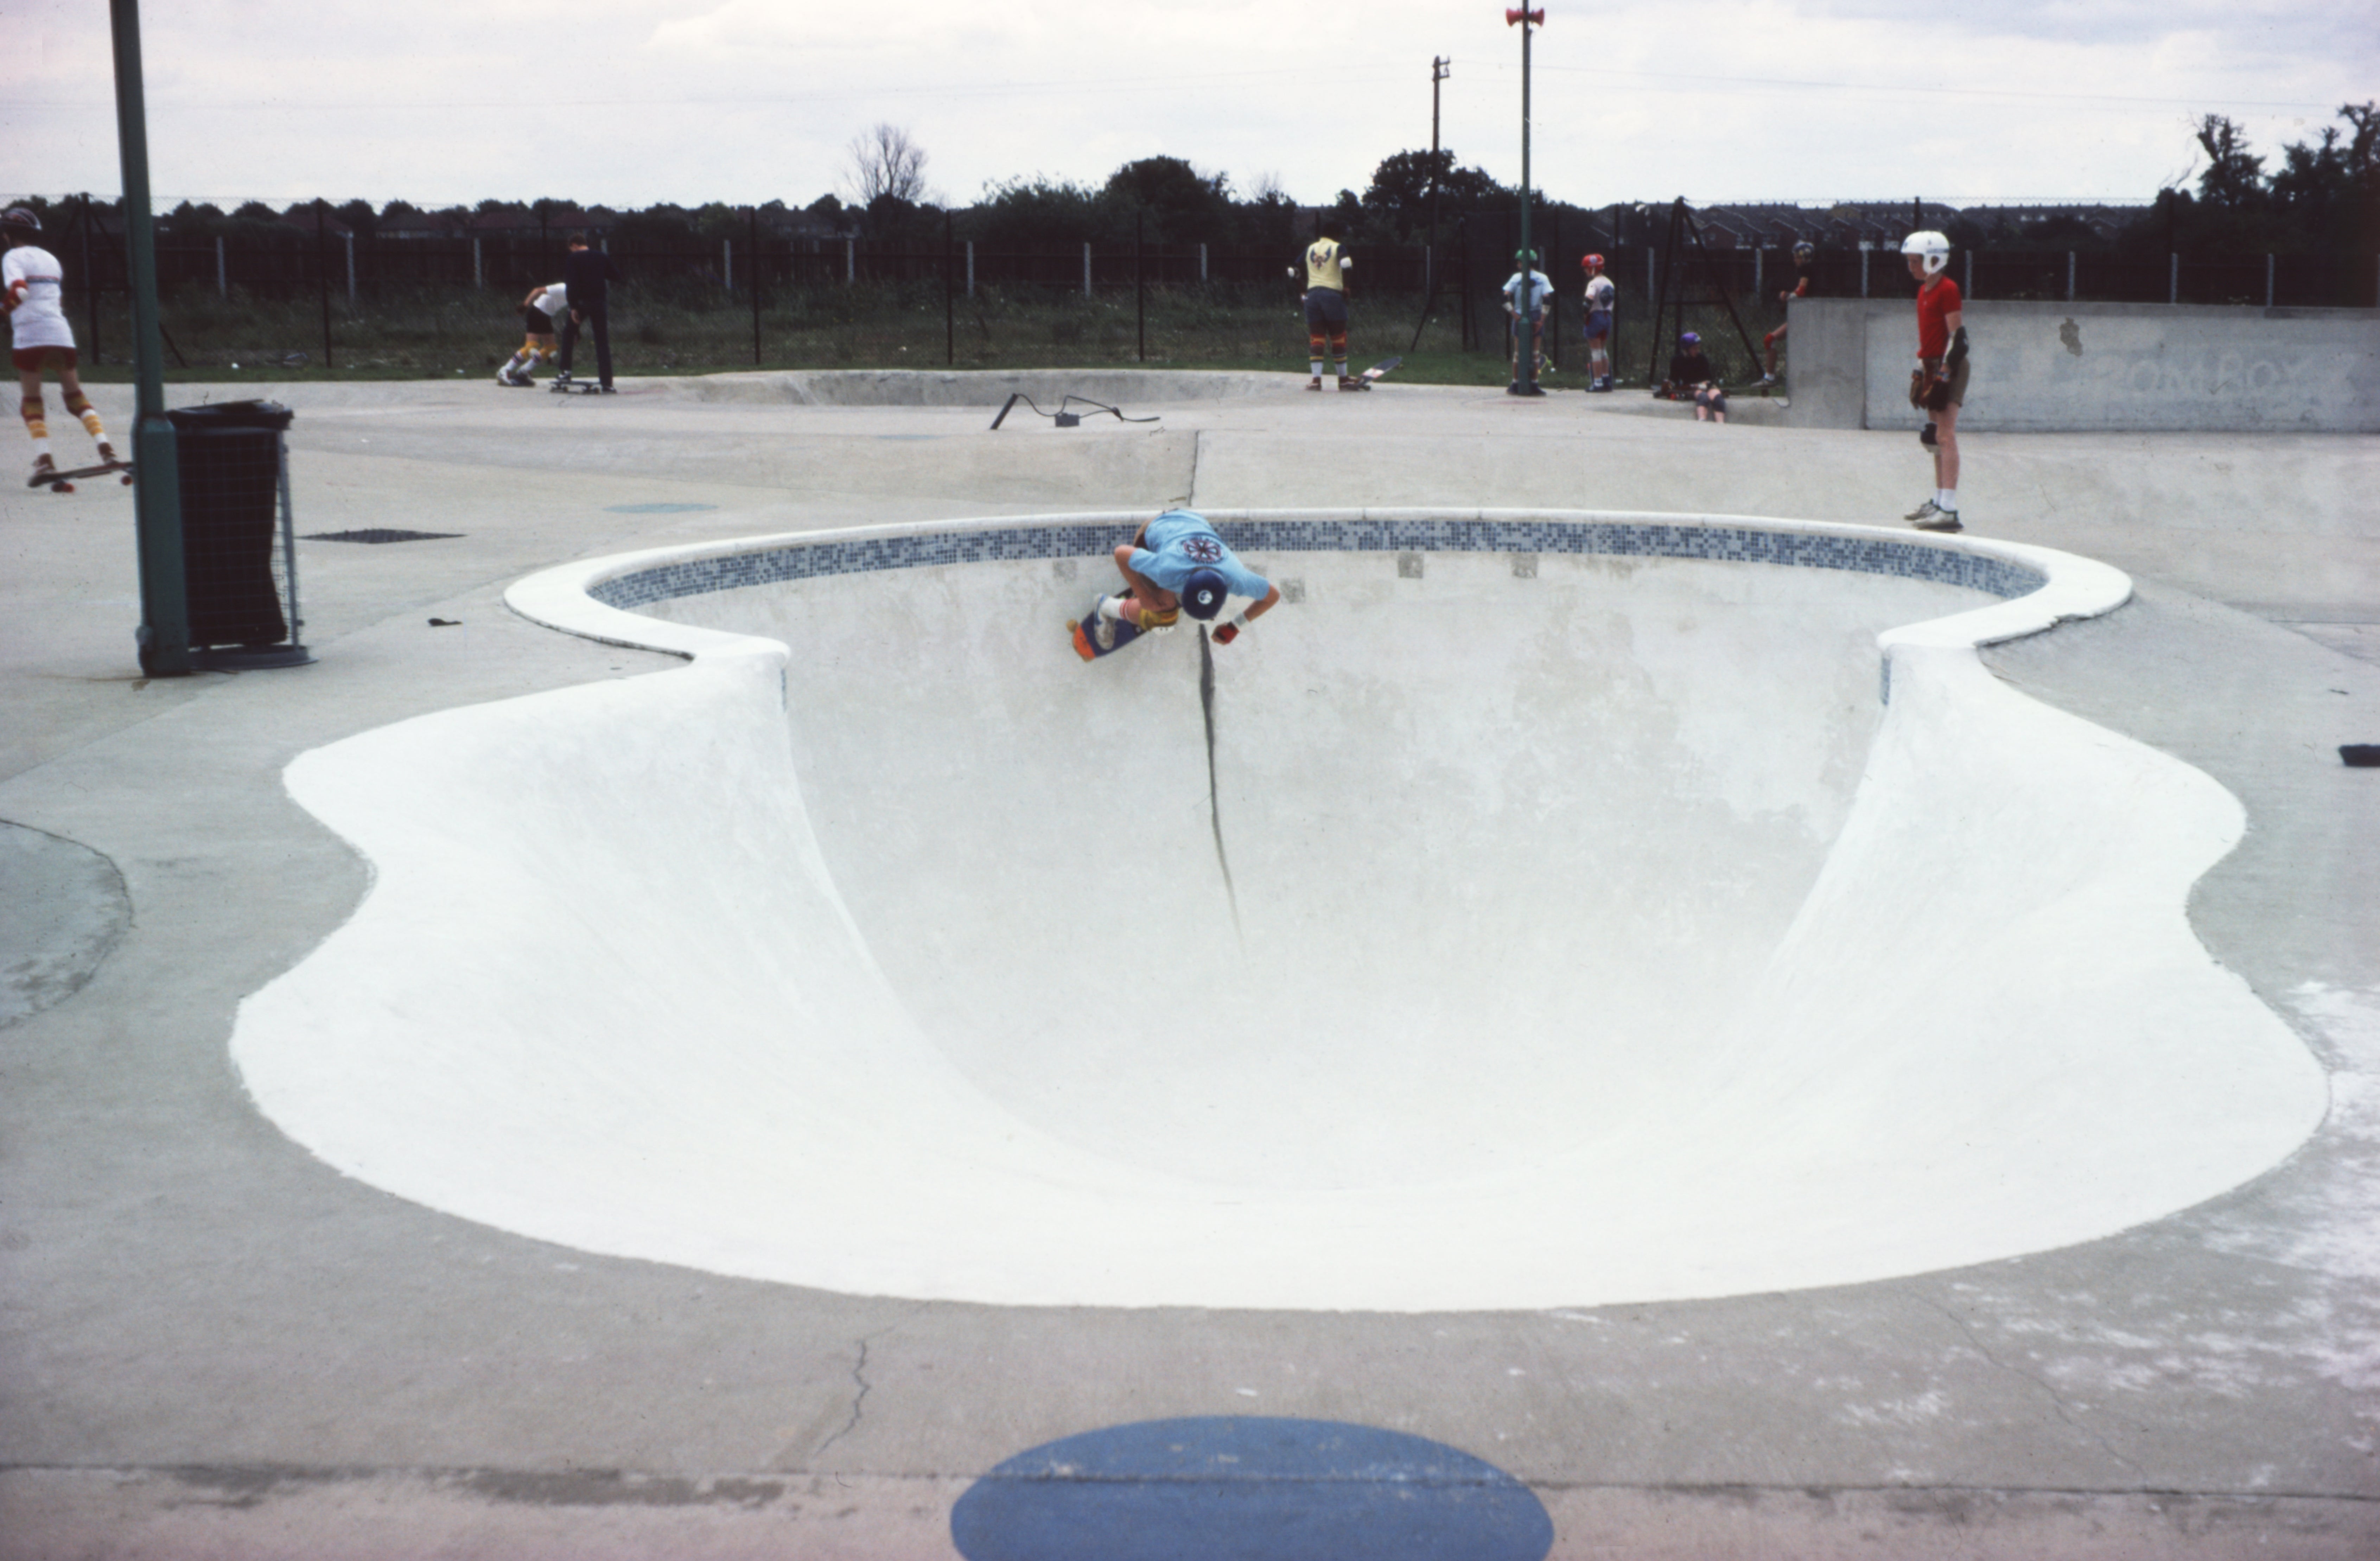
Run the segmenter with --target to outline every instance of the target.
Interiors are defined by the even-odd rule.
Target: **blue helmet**
[[[1691,346],[1699,345],[1701,339],[1697,332],[1687,331],[1682,333],[1680,340],[1682,345]]]
[[[1208,622],[1218,615],[1229,594],[1228,583],[1220,572],[1212,568],[1201,567],[1191,572],[1184,581],[1180,596],[1184,609],[1195,619]]]

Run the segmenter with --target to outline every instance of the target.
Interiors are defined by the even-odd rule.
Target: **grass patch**
[[[1150,368],[1305,371],[1308,345],[1299,305],[1287,292],[1217,286],[1149,290],[1144,314],[1129,293],[1087,298],[1067,291],[1014,292],[986,288],[946,305],[939,285],[866,284],[803,290],[764,299],[757,363],[750,304],[713,289],[656,296],[657,290],[625,288],[611,310],[614,369],[624,375],[687,375],[760,369]],[[318,296],[273,297],[191,287],[163,300],[168,382],[490,378],[523,340],[510,294],[444,289],[401,292],[331,306],[327,366],[322,306]],[[1419,296],[1356,297],[1352,304],[1351,368],[1402,355],[1399,381],[1482,386],[1507,382],[1501,312],[1493,297],[1474,302],[1485,350],[1464,350],[1459,336],[1459,301],[1444,297],[1415,344]],[[128,381],[128,321],[103,317],[96,355],[81,307],[69,303],[83,333],[84,378],[101,382]],[[1615,354],[1621,384],[1643,384],[1649,350],[1649,309],[1623,296]],[[1733,381],[1757,376],[1718,309],[1687,322],[1702,332],[1718,367]],[[1574,311],[1565,311],[1556,387],[1584,383],[1586,358]],[[577,369],[591,369],[592,343],[581,342]],[[1746,320],[1755,333],[1777,321]]]

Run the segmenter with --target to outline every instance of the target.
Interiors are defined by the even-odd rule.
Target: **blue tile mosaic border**
[[[1524,552],[1670,558],[1774,564],[1921,579],[1971,588],[2005,600],[2031,594],[2047,582],[2041,571],[1988,556],[1900,539],[1732,526],[1655,523],[1474,518],[1443,519],[1223,519],[1216,529],[1233,550],[1251,554],[1288,551]],[[624,575],[597,584],[589,594],[609,607],[629,611],[665,600],[787,580],[936,565],[1108,556],[1126,532],[1113,522],[1055,524],[783,545],[766,551],[681,561]]]

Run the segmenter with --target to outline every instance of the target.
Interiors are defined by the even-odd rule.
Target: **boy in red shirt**
[[[1950,248],[1947,236],[1931,230],[1912,234],[1901,248],[1912,275],[1919,283],[1916,303],[1919,330],[1917,366],[1911,378],[1910,398],[1930,419],[1919,438],[1933,452],[1937,491],[1904,517],[1921,529],[1943,532],[1961,531],[1955,493],[1960,471],[1955,423],[1969,377],[1967,337],[1962,325],[1962,298],[1958,285],[1946,275]]]

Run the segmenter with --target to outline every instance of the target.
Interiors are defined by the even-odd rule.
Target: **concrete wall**
[[[1973,367],[1960,427],[1979,431],[2189,431],[2380,432],[2380,311],[1981,300],[1965,309]],[[1907,298],[1799,300],[1790,307],[1788,427],[1917,430],[1924,418],[1907,404],[1907,381],[1916,352],[1913,308]]]

